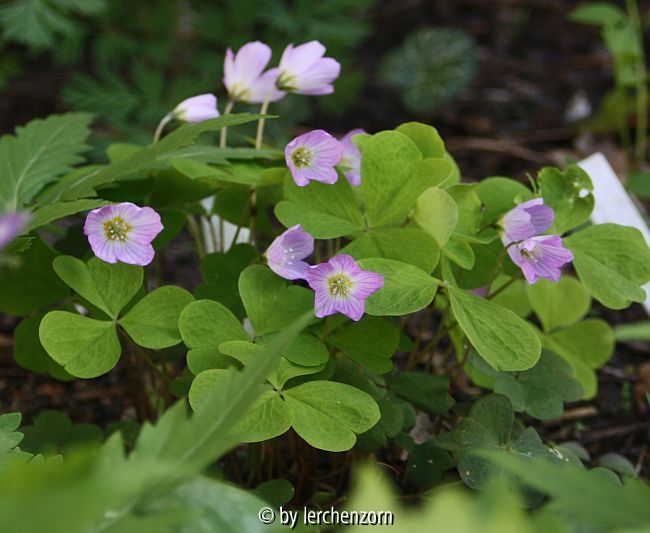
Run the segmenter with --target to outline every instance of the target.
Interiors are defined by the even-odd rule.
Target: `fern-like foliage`
[[[69,113],[31,121],[26,126],[17,128],[15,135],[6,135],[0,138],[0,212],[17,210],[27,205],[45,185],[84,160],[81,154],[90,147],[85,142],[90,133],[89,126],[92,116],[85,113]]]
[[[473,40],[464,31],[444,28],[426,28],[409,35],[402,46],[388,55],[382,63],[380,73],[386,83],[401,94],[404,106],[410,111],[416,113],[431,113],[445,103],[458,96],[471,82],[475,74],[476,54]]]
[[[6,39],[25,44],[35,49],[42,49],[52,47],[55,43],[57,36],[71,36],[77,31],[79,23],[78,16],[93,16],[101,12],[105,7],[105,0],[13,0],[0,8],[0,24]]]

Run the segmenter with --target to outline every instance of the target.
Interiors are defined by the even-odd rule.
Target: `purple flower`
[[[350,255],[340,254],[335,256],[325,263],[310,267],[305,276],[306,281],[315,292],[315,315],[320,318],[339,312],[356,321],[360,320],[364,313],[365,307],[365,300],[384,285],[384,277],[377,273],[362,270]]]
[[[4,249],[9,242],[20,233],[29,219],[29,215],[24,212],[11,212],[0,216],[0,250]]]
[[[278,89],[309,95],[322,95],[334,93],[332,82],[340,75],[340,64],[332,58],[324,57],[326,49],[319,41],[311,41],[296,47],[291,44],[286,47],[280,60],[277,84]]]
[[[340,166],[346,168],[342,169],[343,173],[352,186],[359,186],[361,181],[360,171],[361,159],[361,153],[356,144],[352,139],[354,135],[366,133],[363,129],[353,129],[344,136],[341,140],[343,148],[343,153]]]
[[[554,213],[552,208],[543,205],[544,201],[542,198],[536,198],[525,202],[517,206],[508,212],[502,219],[501,224],[504,229],[503,241],[507,244],[511,242],[527,239],[545,232],[553,225]]]
[[[153,260],[154,252],[151,242],[162,231],[163,227],[159,214],[150,207],[141,208],[129,202],[103,207],[90,211],[86,219],[84,230],[94,254],[105,262],[112,263],[120,262],[142,266],[146,266]]]
[[[261,103],[265,101],[273,102],[282,98],[286,94],[276,88],[276,81],[280,70],[276,68],[263,73],[271,58],[272,51],[269,46],[259,41],[244,44],[235,55],[228,47],[224,64],[224,76],[223,81],[231,100],[249,103]]]
[[[178,104],[172,113],[173,118],[192,123],[200,122],[214,118],[218,118],[220,114],[217,108],[217,98],[212,94],[204,94],[189,98]]]
[[[574,260],[572,252],[563,246],[562,238],[557,235],[532,237],[510,245],[507,249],[508,254],[514,263],[520,267],[528,283],[535,284],[540,276],[556,282],[560,279],[562,266]]]
[[[303,259],[312,254],[314,249],[314,238],[302,229],[300,223],[288,229],[274,240],[265,253],[269,267],[277,274],[282,277],[289,280],[304,279],[309,266]]]
[[[312,180],[328,184],[332,184],[337,181],[338,175],[335,167],[341,160],[343,149],[342,143],[323,130],[313,130],[292,140],[285,148],[285,160],[297,185],[306,186]]]

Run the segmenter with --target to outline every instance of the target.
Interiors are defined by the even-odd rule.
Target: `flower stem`
[[[227,127],[222,127],[220,134],[220,139],[219,148],[226,148],[227,136]],[[234,100],[229,100],[224,110],[223,116],[230,114],[233,108],[234,104]]]
[[[200,259],[204,257],[205,253],[205,248],[204,246],[200,229],[196,221],[192,215],[188,215],[187,219],[188,223],[188,229],[194,240],[196,245],[198,255]]]
[[[626,0],[626,6],[631,27],[638,41],[639,51],[640,56],[638,62],[635,66],[637,72],[636,93],[636,136],[635,155],[636,161],[639,165],[644,162],[646,154],[647,140],[647,132],[648,124],[647,120],[648,112],[648,105],[647,74],[643,41],[643,29],[638,7],[636,0]]]
[[[255,143],[255,149],[261,149],[262,145],[264,132],[265,122],[265,117],[261,117],[258,122],[256,138]],[[262,104],[260,110],[260,114],[264,115],[267,113],[270,102],[267,98]]]
[[[163,117],[159,123],[155,131],[153,139],[153,143],[157,143],[160,139],[165,126],[172,120],[172,115],[169,113]]]

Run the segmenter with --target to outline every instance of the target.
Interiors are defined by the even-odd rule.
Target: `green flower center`
[[[126,240],[128,233],[132,230],[131,226],[124,221],[120,216],[118,216],[104,223],[104,228],[107,239],[111,241],[120,241],[122,242]]]
[[[330,295],[334,296],[343,297],[347,297],[353,285],[353,283],[351,279],[343,274],[337,274],[327,279],[328,286]]]
[[[297,147],[291,155],[292,160],[294,164],[297,168],[307,167],[311,164],[313,157],[313,152],[303,147]]]

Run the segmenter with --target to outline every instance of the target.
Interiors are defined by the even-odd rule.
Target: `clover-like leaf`
[[[508,397],[511,401],[515,410],[520,412],[525,411],[532,417],[542,420],[554,419],[563,413],[563,402],[579,400],[583,395],[583,391],[578,381],[574,378],[571,366],[561,357],[549,351],[543,351],[539,360],[533,369],[518,373],[499,372],[495,376],[494,391]]]
[[[219,345],[229,340],[241,340],[248,341],[249,337],[238,319],[223,304],[210,300],[201,300],[191,303],[184,308],[179,317],[178,325],[182,340],[189,349],[187,356],[188,367],[195,375],[210,368],[223,368],[229,365],[229,360],[219,350]]]
[[[305,288],[294,285],[288,286],[284,280],[272,272],[269,268],[259,265],[253,265],[245,269],[242,273],[239,280],[239,290],[249,319],[257,336],[261,336],[280,331],[308,310],[313,308],[314,297],[313,292]]]
[[[365,270],[380,273],[384,278],[384,286],[368,298],[365,309],[368,314],[381,316],[386,315],[396,316],[408,314],[422,309],[431,303],[437,291],[440,281],[418,268],[402,262],[389,259],[368,258],[359,261],[359,265]]]
[[[532,327],[512,311],[490,301],[458,288],[448,287],[453,312],[459,324],[478,353],[496,370],[506,370],[515,371],[526,370],[533,367],[539,358],[541,351],[540,341]]]
[[[184,289],[174,286],[163,286],[148,294],[134,305],[126,315],[120,319],[119,323],[136,343],[144,347],[154,349],[161,349],[176,345],[182,341],[178,325],[179,317],[183,309],[194,300],[193,296]]]
[[[143,268],[122,263],[110,264],[93,257],[86,263],[76,258],[69,256],[60,256],[53,260],[53,268],[62,280],[78,294],[103,311],[110,317],[115,319],[136,293],[142,284],[143,278]]]
[[[328,451],[346,451],[354,446],[357,434],[365,432],[375,425],[380,418],[380,411],[375,401],[366,393],[348,385],[329,381],[312,381],[284,391],[284,396],[291,413],[291,424],[295,431],[312,446]]]
[[[364,229],[364,223],[362,214],[352,188],[346,179],[340,178],[332,185],[314,182],[304,187],[298,187],[289,176],[285,182],[284,191],[285,201],[281,201],[275,208],[275,213],[277,217],[287,228],[300,223],[304,230],[316,238],[327,239],[349,235]]]
[[[52,311],[46,315],[41,322],[39,332],[40,340],[47,353],[67,371],[74,376],[82,378],[92,378],[104,374],[113,368],[119,359],[121,351],[115,324],[111,322],[96,320],[80,315],[62,311]]]
[[[354,359],[371,370],[380,374],[388,372],[393,368],[391,357],[398,347],[399,331],[392,323],[387,320],[375,317],[366,317],[362,320],[350,324],[326,340],[349,355]]]
[[[645,297],[645,292],[640,286],[650,281],[650,248],[638,229],[614,224],[600,224],[582,230],[565,239],[566,246],[574,253],[574,265],[580,279],[587,287],[593,296],[604,305],[613,309],[621,309],[628,306],[631,302],[642,302]]]

